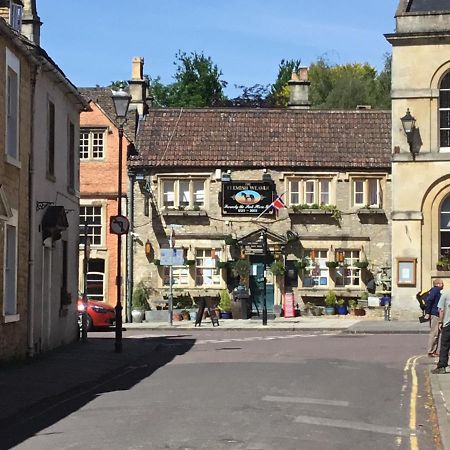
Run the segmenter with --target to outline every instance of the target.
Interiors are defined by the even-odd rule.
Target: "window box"
[[[205,217],[207,216],[207,212],[203,210],[180,210],[170,209],[166,209],[162,211],[163,216],[188,217],[186,216],[201,217]]]
[[[332,215],[332,211],[326,211],[322,209],[305,208],[303,209],[293,208],[289,208],[288,210],[289,214],[303,214],[307,215],[316,214],[328,215]]]
[[[364,207],[366,208],[362,208],[357,211],[358,214],[362,215],[379,214],[384,215],[385,213],[384,209],[380,208],[376,208]]]

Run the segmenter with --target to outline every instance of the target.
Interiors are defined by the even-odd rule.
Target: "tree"
[[[377,104],[380,108],[387,109],[391,109],[391,75],[392,55],[388,53],[384,55],[384,67],[382,71],[378,74],[377,79]]]
[[[188,54],[180,51],[175,57],[179,60],[173,63],[177,66],[176,73],[174,77],[176,81],[170,87],[168,95],[168,100],[169,106],[205,107],[218,105],[224,98],[223,89],[228,83],[220,79],[222,73],[214,63],[211,58],[195,52]]]
[[[292,76],[292,72],[296,72],[299,70],[301,62],[300,60],[286,60],[282,59],[280,63],[277,77],[276,81],[271,85],[270,92],[268,96],[267,101],[271,106],[276,107],[287,107],[289,100],[289,88],[288,83]]]
[[[257,107],[262,108],[267,106],[267,98],[269,91],[269,85],[256,84],[250,87],[235,85],[235,88],[243,90],[242,93],[237,97],[230,100],[226,100],[224,103],[224,106],[240,107]]]

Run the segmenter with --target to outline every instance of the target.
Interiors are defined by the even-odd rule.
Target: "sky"
[[[272,84],[276,78],[281,59],[298,59],[306,66],[324,56],[333,64],[367,62],[379,70],[383,68],[384,55],[391,50],[383,34],[395,31],[394,16],[399,0],[224,0],[37,0],[38,13],[43,24],[41,30],[41,45],[77,87],[106,86],[112,81],[131,79],[131,58],[141,55],[145,60],[144,72],[152,77],[160,76],[163,83],[171,83],[176,70],[176,53],[180,50],[187,53],[196,52],[209,56],[222,72],[222,79],[229,82],[225,92],[228,96],[238,95],[234,85]]]

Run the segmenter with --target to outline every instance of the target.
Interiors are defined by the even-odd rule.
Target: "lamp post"
[[[263,251],[263,280],[264,284],[263,293],[263,297],[262,320],[262,325],[266,326],[267,324],[267,305],[266,294],[267,296],[266,287],[266,275],[267,253],[267,238],[266,229],[262,229],[261,232],[261,236]]]
[[[118,216],[122,216],[122,209],[121,205],[122,201],[122,156],[123,150],[122,146],[123,142],[123,127],[125,123],[129,105],[132,97],[121,86],[119,90],[112,93],[112,98],[114,105],[118,127],[119,142],[118,155]],[[121,268],[122,249],[121,242],[122,234],[117,234],[117,273],[116,277],[117,295],[115,310],[115,352],[120,353],[122,350],[122,315],[121,292],[122,283]]]
[[[402,123],[403,129],[407,137],[407,141],[409,145],[409,149],[412,156],[414,160],[417,153],[418,153],[418,149],[414,145],[414,137],[416,130],[416,120],[411,114],[408,107],[406,114],[400,119]]]

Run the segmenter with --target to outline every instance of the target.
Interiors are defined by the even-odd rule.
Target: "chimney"
[[[309,89],[310,83],[308,80],[308,67],[300,67],[298,72],[293,72],[291,79],[288,83],[289,88],[290,92],[290,96],[289,100],[288,107],[292,109],[310,109],[311,105],[309,98]]]
[[[22,34],[38,46],[40,46],[40,30],[42,23],[37,13],[36,4],[36,0],[23,0],[24,8],[23,7],[22,26]]]
[[[147,83],[145,79],[143,73],[144,62],[144,58],[140,57],[134,57],[132,60],[132,78],[129,82],[129,92],[132,98],[130,104],[130,108],[136,110],[141,118],[146,110]]]

